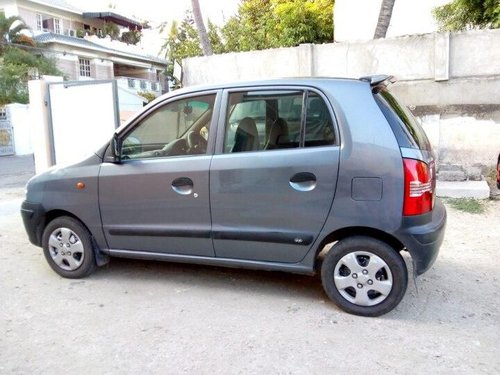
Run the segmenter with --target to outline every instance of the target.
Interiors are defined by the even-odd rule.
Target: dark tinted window
[[[378,93],[375,96],[376,101],[390,125],[399,143],[400,147],[416,148],[430,151],[431,147],[430,143],[423,129],[415,118],[406,106],[400,104],[392,94],[388,90],[383,90]]]

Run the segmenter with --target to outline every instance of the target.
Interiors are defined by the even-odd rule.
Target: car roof
[[[190,93],[200,91],[223,89],[228,89],[241,87],[264,86],[273,86],[288,85],[307,86],[309,85],[316,86],[327,83],[343,82],[345,83],[349,82],[355,84],[360,84],[358,83],[366,84],[366,80],[351,78],[329,77],[292,77],[288,78],[283,78],[247,81],[240,81],[206,85],[195,85],[175,90],[176,94]]]

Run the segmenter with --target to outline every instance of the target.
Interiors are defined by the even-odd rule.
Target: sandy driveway
[[[47,265],[39,249],[29,244],[18,212],[23,189],[13,184],[0,189],[0,373],[88,374],[105,373],[145,373],[227,374],[244,373],[317,374],[327,371],[365,374],[386,371],[393,373],[431,373],[500,374],[499,268],[496,262],[500,251],[500,201],[489,201],[486,213],[479,215],[465,214],[449,208],[449,221],[445,241],[438,259],[432,269],[417,280],[418,294],[412,281],[403,302],[392,312],[380,318],[363,318],[346,314],[329,302],[322,290],[319,277],[174,264],[113,259],[110,264],[83,280],[60,279]]]

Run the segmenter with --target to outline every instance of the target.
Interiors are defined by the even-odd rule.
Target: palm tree
[[[198,0],[191,0],[192,6],[193,14],[197,28],[204,56],[208,56],[213,54],[211,45],[208,36],[203,20]]]
[[[382,0],[379,16],[377,24],[374,35],[374,39],[385,38],[390,22],[395,1],[396,0]]]
[[[15,43],[20,36],[21,31],[30,29],[25,23],[23,19],[17,16],[6,17],[3,11],[0,15],[0,42],[2,45],[6,43]]]

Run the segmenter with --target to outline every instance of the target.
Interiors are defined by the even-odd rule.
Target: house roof
[[[58,34],[50,32],[46,32],[35,36],[33,39],[37,42],[44,44],[52,43],[72,46],[87,49],[112,55],[131,58],[145,61],[154,62],[158,64],[166,66],[168,61],[148,54],[141,54],[105,47],[91,41],[81,38]]]

